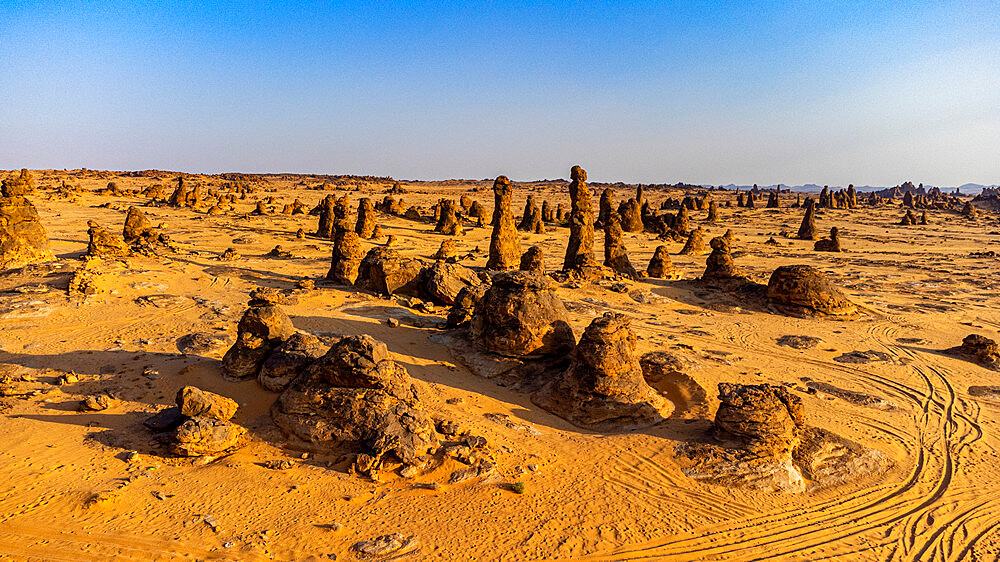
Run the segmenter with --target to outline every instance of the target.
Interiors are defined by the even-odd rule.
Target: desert
[[[379,177],[32,170],[6,172],[1,204],[4,269],[0,277],[3,484],[0,551],[27,559],[448,559],[992,559],[998,551],[994,530],[998,400],[998,215],[997,194],[955,195],[902,183],[890,193],[743,191],[680,185],[591,185],[578,165],[564,181],[400,181]],[[900,216],[918,213],[927,220],[901,226]]]

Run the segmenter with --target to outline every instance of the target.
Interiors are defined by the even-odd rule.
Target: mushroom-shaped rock
[[[814,267],[806,265],[789,265],[777,268],[772,274],[767,286],[767,297],[770,303],[781,312],[796,315],[830,315],[839,316],[855,314],[858,310],[857,306],[847,299],[829,280],[824,274]]]
[[[645,382],[639,361],[635,354],[636,339],[627,317],[622,314],[609,312],[596,319],[588,326],[572,354],[569,368],[532,396],[533,402],[581,427],[602,430],[647,426],[663,421],[673,410],[673,405]]]
[[[438,445],[432,421],[424,411],[411,379],[404,368],[391,359],[385,344],[367,335],[345,337],[332,346],[328,352],[309,366],[282,392],[271,411],[273,420],[286,432],[319,450],[346,447],[359,453],[358,464],[363,472],[376,468],[385,455],[392,454],[405,464],[419,464],[419,458],[435,450]],[[367,462],[360,462],[363,455]]]
[[[564,305],[549,280],[543,276],[522,271],[501,273],[495,277],[491,286],[477,304],[471,322],[472,335],[477,344],[488,351],[502,355],[516,357],[558,355],[569,353],[575,345],[575,338],[568,322],[568,315]]]

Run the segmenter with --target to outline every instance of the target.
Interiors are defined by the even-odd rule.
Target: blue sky
[[[908,180],[936,185],[1000,182],[1000,6],[996,3],[669,3],[391,3],[119,2],[26,2],[7,0],[0,4],[0,167],[127,169],[155,168],[194,171],[357,173],[420,179],[493,177],[502,173],[518,180],[565,177],[573,164],[581,164],[595,181],[892,185]]]

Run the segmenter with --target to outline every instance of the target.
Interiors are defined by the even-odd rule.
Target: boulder
[[[1000,371],[1000,347],[996,341],[978,334],[970,334],[963,339],[963,343],[960,346],[949,349],[947,352],[970,360],[986,368],[998,371]]]
[[[282,302],[279,294],[264,290],[255,290],[251,295],[249,307],[238,324],[236,341],[222,359],[224,376],[234,379],[242,379],[258,375],[264,362],[273,350],[295,333],[295,329],[289,317],[277,305]]]
[[[175,430],[172,451],[176,454],[183,456],[193,456],[216,455],[241,445],[247,433],[246,429],[234,423],[206,417],[194,417],[185,421]]]
[[[217,394],[205,391],[193,386],[185,386],[179,390],[176,396],[176,402],[181,414],[188,417],[201,417],[224,421],[230,420],[235,414],[238,408],[238,403],[230,398]]]
[[[417,297],[422,296],[422,277],[423,265],[418,259],[403,257],[398,251],[385,247],[374,247],[361,260],[355,285],[381,295],[398,294]]]
[[[470,325],[474,341],[483,349],[501,355],[516,357],[555,355],[567,354],[575,346],[575,338],[568,322],[568,314],[552,283],[543,276],[522,271],[514,271],[496,275],[491,286],[477,304]]]
[[[805,265],[790,265],[777,268],[770,277],[767,287],[767,296],[769,303],[781,312],[796,315],[829,315],[836,316],[851,315],[858,312],[858,308],[839,291],[822,272],[811,266]]]
[[[424,269],[424,287],[427,294],[443,304],[452,305],[460,291],[464,288],[480,285],[481,281],[475,272],[468,268],[459,264],[438,261]]]

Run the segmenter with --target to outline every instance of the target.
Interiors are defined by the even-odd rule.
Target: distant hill
[[[986,187],[996,188],[999,185],[985,185],[973,183],[965,183],[957,187],[960,193],[971,195],[977,195]],[[781,189],[786,189],[795,192],[817,192],[822,190],[823,186],[815,184],[792,185],[780,184]],[[866,192],[890,190],[895,186],[872,186],[868,185],[860,186],[855,185],[855,189],[860,192]],[[730,190],[740,189],[742,191],[746,191],[752,189],[753,185],[743,185],[729,184],[720,186],[721,187]],[[954,193],[956,186],[947,187],[924,184],[926,191],[936,187],[945,193]],[[758,185],[759,189],[765,190],[776,189],[779,185]],[[848,186],[834,185],[829,185],[829,189],[833,191],[846,188]],[[707,184],[702,187],[712,187]]]

